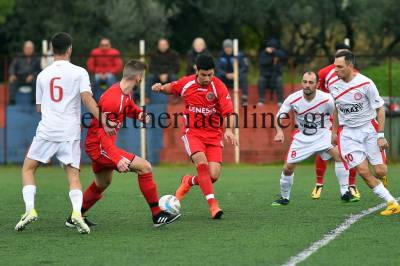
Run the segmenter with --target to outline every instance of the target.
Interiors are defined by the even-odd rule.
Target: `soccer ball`
[[[171,195],[163,195],[159,200],[159,207],[163,210],[172,214],[178,214],[180,213],[180,209],[181,207],[180,202],[175,196]]]

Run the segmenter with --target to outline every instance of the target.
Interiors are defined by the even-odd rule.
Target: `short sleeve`
[[[366,93],[369,101],[372,108],[375,109],[382,107],[384,105],[384,101],[379,94],[379,92],[375,84],[371,81],[369,85],[366,87],[367,91]]]
[[[41,85],[40,78],[40,77],[39,75],[36,81],[36,104],[41,104],[42,102],[43,89]]]
[[[292,108],[290,103],[292,98],[293,97],[287,97],[283,103],[282,104],[279,110],[277,115],[284,113],[286,113],[286,114],[290,112]]]
[[[182,91],[185,84],[185,78],[182,78],[176,81],[171,82],[171,93],[178,96],[181,96]]]
[[[92,93],[90,81],[89,76],[87,71],[82,69],[82,71],[79,86],[80,93],[87,92],[88,92]]]
[[[222,82],[219,82],[215,84],[219,87],[217,89],[219,93],[217,96],[219,100],[220,109],[221,111],[221,115],[224,117],[232,113],[233,113],[233,105],[231,97],[227,88]]]

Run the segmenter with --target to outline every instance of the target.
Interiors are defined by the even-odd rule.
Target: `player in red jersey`
[[[177,95],[183,98],[186,108],[184,115],[185,122],[182,139],[187,153],[196,166],[197,175],[187,175],[183,176],[180,186],[176,192],[176,197],[181,201],[190,188],[195,185],[199,185],[209,204],[212,219],[221,219],[223,212],[214,196],[214,191],[212,183],[217,181],[220,175],[222,159],[223,137],[234,145],[238,145],[238,141],[232,131],[236,117],[233,113],[233,107],[230,95],[226,87],[221,80],[214,76],[214,61],[212,57],[208,55],[200,55],[196,60],[196,65],[197,69],[196,74],[184,77],[177,81],[163,85],[159,83],[153,85],[152,90],[158,92]],[[228,126],[223,133],[224,124]]]
[[[85,149],[92,161],[92,168],[96,178],[84,193],[83,198],[82,213],[86,213],[102,196],[103,191],[109,186],[112,180],[112,175],[114,170],[121,172],[136,172],[138,176],[139,187],[143,195],[150,207],[152,213],[154,226],[156,227],[173,222],[179,218],[181,214],[173,215],[161,210],[158,204],[159,200],[156,185],[153,179],[152,169],[150,163],[146,160],[119,148],[115,145],[116,135],[112,136],[106,135],[104,130],[97,119],[92,119],[90,127],[88,131],[85,143]],[[132,98],[132,92],[136,86],[140,83],[144,73],[145,64],[137,60],[130,60],[124,67],[122,80],[112,86],[103,94],[98,103],[99,107],[104,113],[108,113],[108,118],[117,124],[116,129],[117,132],[127,117],[143,121],[147,117],[140,108],[137,107]],[[67,219],[66,226],[71,225]],[[90,221],[88,225],[94,225]]]
[[[317,154],[315,162],[316,170],[315,168],[316,176],[316,184],[310,196],[314,199],[318,199],[320,198],[324,183],[324,177],[327,167],[327,161],[322,160],[319,154]],[[330,93],[329,87],[339,79],[335,71],[335,64],[331,64],[321,69],[318,73],[319,79],[319,89],[325,92]],[[356,169],[350,169],[348,174],[349,178],[349,190],[351,194],[352,201],[356,201],[360,199],[360,194],[356,186]],[[336,53],[345,50],[350,50],[350,46],[343,44],[336,44]],[[335,171],[338,172],[345,171],[344,166],[339,163],[335,164]]]

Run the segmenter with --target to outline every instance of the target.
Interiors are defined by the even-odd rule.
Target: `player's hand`
[[[107,119],[107,115],[104,113],[102,114],[103,118],[102,121],[105,121],[103,125],[104,130],[108,136],[111,136],[116,134],[116,128],[118,124],[117,123]]]
[[[224,135],[226,141],[230,141],[232,145],[236,146],[240,145],[239,144],[238,140],[231,129],[226,129]]]
[[[138,120],[142,122],[147,124],[148,123],[150,122],[150,117],[149,115],[144,113],[145,112],[141,112],[140,114],[139,112],[138,119]]]
[[[121,172],[129,172],[130,170],[129,165],[130,167],[131,160],[130,162],[127,158],[123,158],[118,162],[117,167],[118,171]]]
[[[332,130],[331,142],[333,146],[334,144],[334,146],[337,145],[337,140],[338,136],[336,132],[335,134]]]
[[[277,133],[274,138],[274,141],[277,142],[284,143],[284,136],[283,132],[277,132]]]
[[[234,74],[232,73],[228,73],[225,75],[228,80],[233,80],[234,76]]]
[[[382,151],[387,148],[389,147],[388,141],[384,138],[379,138],[377,141],[377,143],[379,147],[380,150]]]
[[[157,83],[155,84],[151,87],[152,91],[159,92],[162,90],[162,84],[161,83]]]

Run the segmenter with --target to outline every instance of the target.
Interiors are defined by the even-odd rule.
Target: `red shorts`
[[[92,168],[94,173],[97,173],[103,170],[117,170],[118,172],[117,166],[107,155],[104,151],[103,151],[99,158],[97,153],[94,157],[90,154],[88,154],[89,156],[92,160]],[[135,158],[135,155],[124,150],[117,148],[118,152],[121,157],[124,157],[131,161]],[[91,158],[96,158],[98,159],[93,159]]]
[[[201,152],[205,153],[208,162],[215,162],[222,163],[222,149],[223,147],[221,143],[222,142],[213,144],[205,143],[198,138],[194,136],[191,136],[186,134],[181,137],[181,138],[184,143],[185,149],[190,158],[194,153]]]

